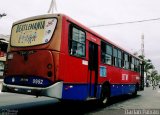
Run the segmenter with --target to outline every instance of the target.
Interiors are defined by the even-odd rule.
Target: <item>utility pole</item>
[[[52,12],[51,13],[53,14],[54,13],[54,9],[57,11],[56,1],[54,0],[52,0],[49,8],[48,13]]]
[[[141,39],[141,54],[144,59],[145,54],[144,53],[144,34],[142,34]]]

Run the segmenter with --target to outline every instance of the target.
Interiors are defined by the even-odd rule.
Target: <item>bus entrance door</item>
[[[98,78],[98,45],[92,42],[89,42],[89,67],[88,65],[89,71],[89,96],[92,97],[96,97],[97,90]]]

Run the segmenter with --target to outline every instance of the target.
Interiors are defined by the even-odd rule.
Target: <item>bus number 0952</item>
[[[41,79],[33,79],[33,84],[43,84],[43,80]]]

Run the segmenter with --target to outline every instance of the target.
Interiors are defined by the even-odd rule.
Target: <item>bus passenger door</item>
[[[92,97],[96,97],[97,90],[98,78],[98,45],[92,42],[89,42],[89,65],[88,67],[89,71],[89,75],[88,73],[89,77],[89,96]]]

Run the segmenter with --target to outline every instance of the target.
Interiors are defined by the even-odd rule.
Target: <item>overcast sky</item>
[[[89,27],[99,25],[111,24],[116,23],[135,21],[153,19],[160,18],[160,0],[56,0],[57,6],[57,10],[56,12],[65,14],[85,25]],[[108,39],[123,47],[125,49],[132,52],[138,51],[140,54],[141,44],[141,35],[144,34],[145,52],[145,56],[151,60],[156,68],[160,73],[160,20],[156,20],[158,21],[153,21],[140,23],[136,23],[119,25],[109,26],[98,27],[90,28],[98,33],[104,36]],[[0,19],[0,34],[4,34],[6,35],[10,34],[12,23],[18,20],[28,17],[37,15],[46,14],[49,8],[51,0],[0,0],[0,12],[1,14],[5,12],[7,16]]]

